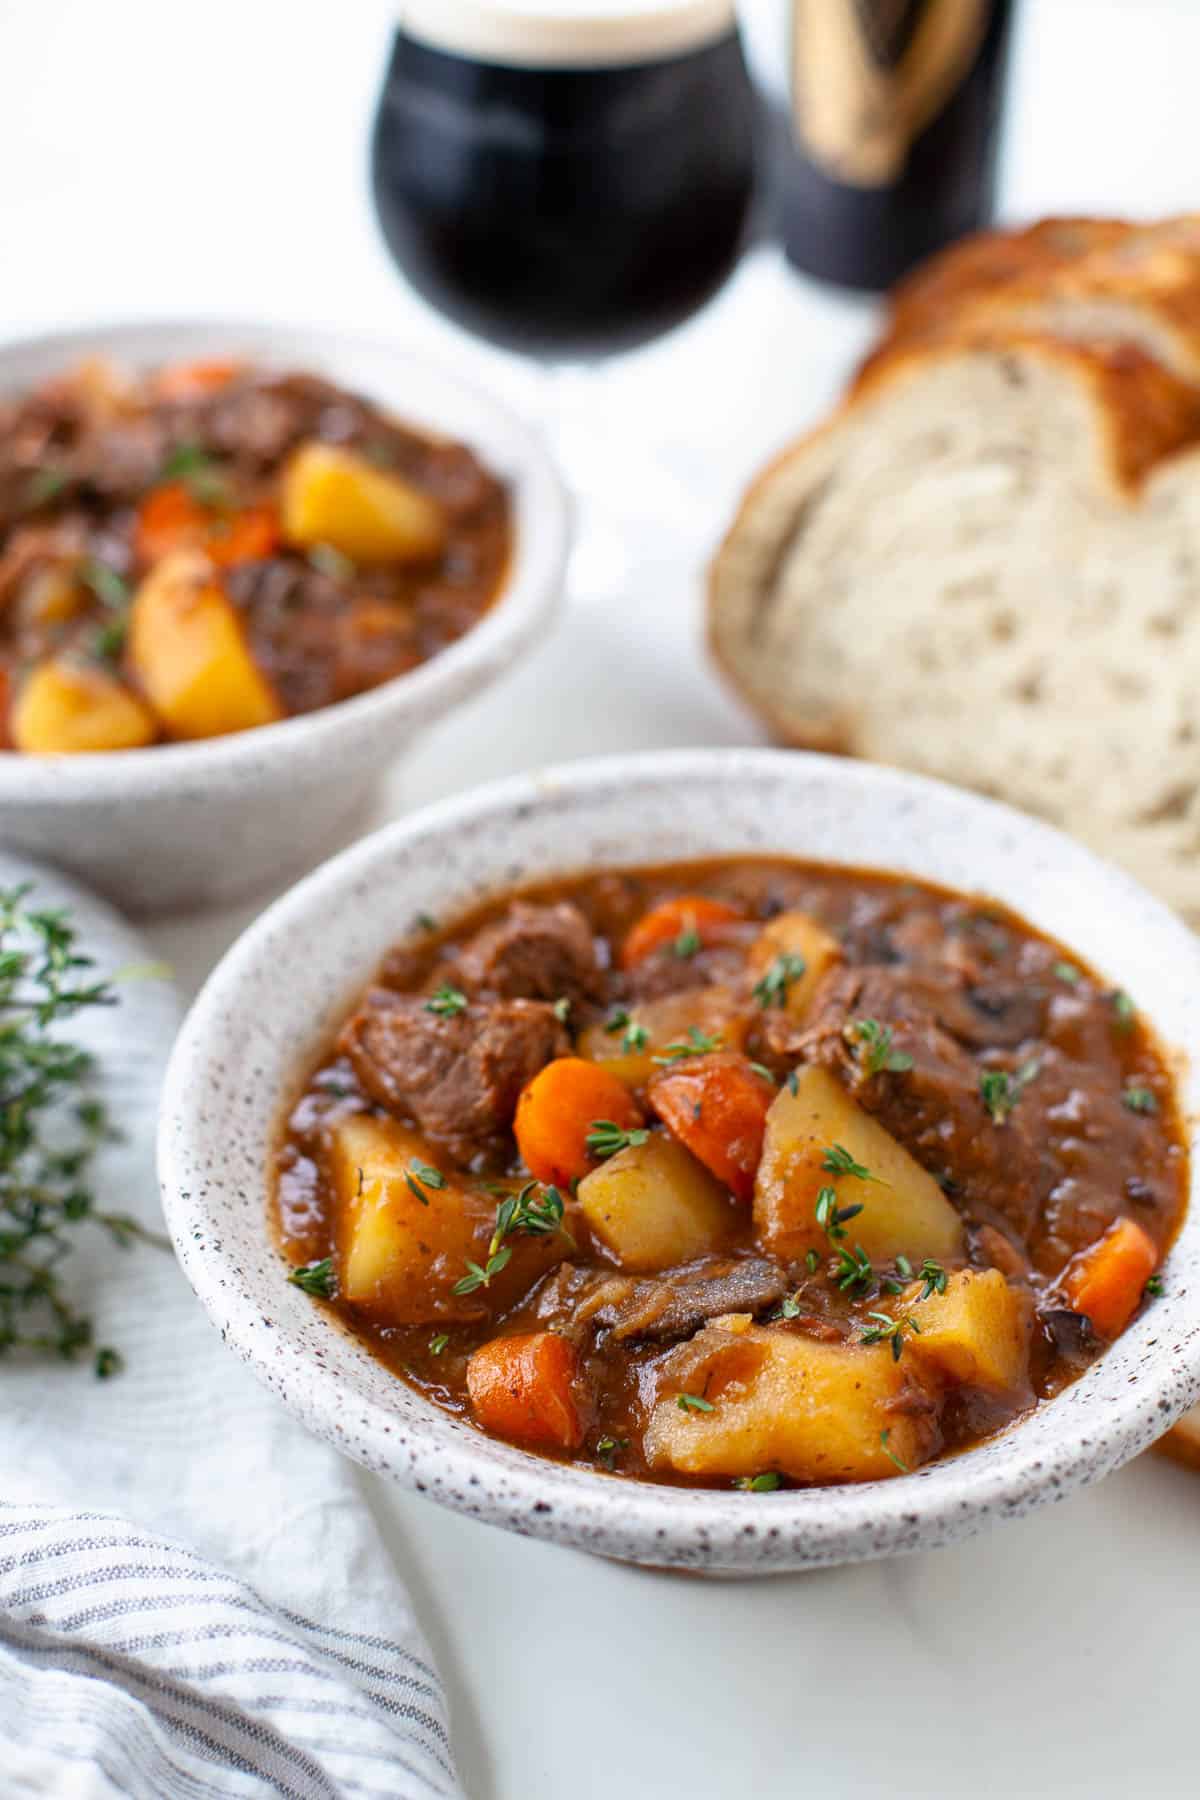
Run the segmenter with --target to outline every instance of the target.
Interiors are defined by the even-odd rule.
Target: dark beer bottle
[[[882,290],[925,256],[987,222],[992,204],[998,119],[1013,0],[791,0],[790,80],[793,151],[782,180],[782,233],[789,260],[806,272],[856,289]]]

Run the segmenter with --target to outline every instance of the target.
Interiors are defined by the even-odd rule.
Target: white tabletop
[[[717,689],[700,653],[695,606],[700,562],[742,480],[767,450],[821,412],[869,329],[870,309],[811,289],[760,252],[710,311],[667,342],[594,376],[556,381],[457,337],[405,294],[376,237],[365,198],[365,132],[393,9],[378,0],[331,8],[282,0],[209,0],[202,8],[142,0],[9,0],[0,7],[0,335],[103,317],[217,312],[355,324],[392,332],[482,376],[548,419],[564,448],[589,454],[579,478],[593,539],[580,558],[564,628],[510,680],[431,735],[391,782],[381,818],[494,774],[608,748],[752,740],[755,731]],[[472,1800],[668,1800],[768,1796],[1182,1796],[1198,1790],[1187,1719],[1200,1659],[1192,1581],[1200,1582],[1200,1480],[1150,1457],[1084,1496],[952,1552],[756,1584],[713,1583],[619,1568],[465,1522],[364,1475],[361,1491],[408,1583],[451,1690],[457,1753]],[[1003,170],[1004,210],[1164,211],[1197,204],[1200,114],[1195,98],[1200,11],[1190,0],[1027,0]],[[160,925],[152,935],[192,989],[254,909]],[[614,489],[632,436],[648,479]],[[773,0],[750,0],[756,34],[766,43]]]

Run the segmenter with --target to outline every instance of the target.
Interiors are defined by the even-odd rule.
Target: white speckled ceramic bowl
[[[268,1149],[282,1104],[391,945],[423,909],[445,920],[499,888],[551,873],[720,853],[777,852],[897,870],[999,898],[1063,941],[1137,999],[1169,1045],[1178,1048],[1187,1115],[1200,1106],[1200,945],[1179,921],[1133,882],[1044,824],[946,786],[865,764],[786,752],[700,751],[594,761],[484,788],[383,830],[317,871],[269,910],[229,953],[203,990],[182,1032],[167,1075],[160,1134],[160,1176],[168,1220],[185,1270],[223,1336],[304,1423],[365,1464],[479,1519],[618,1558],[706,1571],[764,1573],[946,1545],[1000,1518],[1017,1517],[1111,1471],[1153,1441],[1200,1392],[1200,1211],[1194,1206],[1165,1268],[1165,1293],[1074,1386],[1002,1437],[908,1477],[880,1483],[760,1495],[647,1486],[554,1464],[492,1440],[435,1408],[387,1373],[329,1314],[290,1286],[267,1228]]]
[[[0,752],[0,840],[78,875],[126,909],[142,913],[225,902],[293,876],[350,839],[387,767],[418,733],[501,674],[550,627],[562,589],[569,533],[566,493],[538,437],[499,404],[420,357],[337,331],[234,322],[144,324],[57,334],[0,346],[0,393],[18,391],[92,355],[110,356],[135,368],[181,359],[243,355],[273,367],[317,372],[362,393],[406,422],[467,443],[510,484],[515,512],[515,552],[503,591],[478,625],[424,666],[341,704],[229,737],[109,754],[36,757]]]

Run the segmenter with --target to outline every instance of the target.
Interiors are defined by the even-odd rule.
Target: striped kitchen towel
[[[437,1676],[413,1641],[326,1625],[264,1600],[252,1587],[170,1540],[136,1530],[115,1515],[0,1504],[0,1780],[13,1794],[122,1796],[122,1800],[277,1795],[290,1800],[334,1800],[338,1796],[446,1796],[456,1793]]]
[[[120,1350],[124,1372],[98,1381],[88,1362],[0,1359],[0,1800],[210,1800],[214,1798],[462,1800],[450,1753],[444,1694],[396,1564],[375,1528],[361,1472],[303,1431],[219,1341],[167,1250],[120,1250],[98,1234],[78,1241],[75,1278],[95,1319],[97,1341]],[[104,1098],[124,1137],[104,1149],[96,1180],[101,1204],[161,1226],[152,1156],[158,1085],[178,1019],[178,1003],[164,982],[130,983],[118,1008],[79,1016],[70,1033],[96,1051],[105,1076]],[[70,904],[104,973],[146,960],[147,950],[111,913],[56,876],[36,873],[38,903]],[[26,874],[0,851],[0,887]]]

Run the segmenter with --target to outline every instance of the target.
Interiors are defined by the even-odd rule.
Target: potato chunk
[[[866,1481],[898,1474],[895,1460],[913,1469],[937,1448],[939,1435],[929,1389],[913,1364],[895,1361],[886,1345],[827,1344],[780,1327],[746,1326],[744,1319],[714,1322],[663,1363],[658,1397],[644,1434],[644,1450],[651,1466],[693,1475],[738,1477],[774,1470],[805,1482]],[[702,1397],[713,1410],[693,1409],[679,1395]]]
[[[569,1240],[562,1234],[509,1237],[512,1259],[490,1284],[467,1295],[454,1295],[453,1286],[464,1276],[468,1259],[483,1265],[496,1220],[495,1199],[466,1188],[443,1170],[443,1187],[420,1181],[413,1164],[438,1168],[438,1158],[419,1134],[392,1121],[354,1114],[337,1124],[331,1149],[331,1172],[337,1196],[336,1263],[340,1293],[382,1323],[401,1325],[473,1320],[500,1313],[516,1302],[540,1275],[564,1256]],[[407,1178],[410,1173],[428,1200],[425,1204]]]
[[[748,959],[756,980],[766,977],[773,966],[783,957],[798,958],[804,963],[803,973],[780,984],[777,990],[779,1004],[797,1022],[806,1014],[818,985],[826,972],[843,954],[840,943],[811,915],[798,910],[781,913],[767,923],[750,948]]]
[[[934,1179],[878,1121],[864,1111],[826,1069],[813,1064],[796,1071],[793,1084],[783,1086],[770,1108],[754,1196],[755,1229],[764,1249],[783,1259],[797,1258],[810,1248],[825,1250],[826,1238],[816,1219],[816,1201],[822,1186],[835,1185],[839,1206],[861,1204],[863,1209],[848,1228],[850,1237],[873,1259],[890,1260],[901,1253],[917,1261],[929,1256],[943,1262],[961,1259],[964,1251],[963,1222]],[[847,1175],[836,1176],[823,1165],[827,1152],[839,1145],[876,1179],[867,1182]]]
[[[644,1144],[629,1146],[592,1171],[578,1184],[577,1201],[593,1237],[613,1254],[622,1268],[634,1272],[650,1272],[718,1250],[730,1236],[733,1209],[716,1179],[679,1143],[666,1135],[652,1134]]]
[[[74,753],[133,749],[153,743],[159,732],[155,719],[141,701],[113,675],[100,668],[69,662],[61,658],[38,665],[20,686],[11,717],[11,734],[17,750],[35,753]]]
[[[352,451],[312,441],[295,452],[284,471],[281,494],[284,535],[300,546],[329,545],[356,563],[371,564],[424,559],[437,555],[446,541],[446,516],[433,500],[401,476],[379,468]]]
[[[1030,1296],[1009,1284],[999,1269],[960,1271],[949,1276],[945,1293],[919,1300],[920,1287],[915,1287],[897,1302],[897,1310],[914,1317],[921,1331],[905,1339],[906,1350],[937,1370],[944,1379],[1000,1393],[1017,1391],[1028,1384],[1028,1355],[1032,1318]]]
[[[155,565],[139,585],[132,603],[128,651],[130,664],[146,696],[170,736],[184,740],[208,738],[268,724],[285,716],[280,702],[253,659],[234,608],[220,588],[204,555],[184,550],[168,556]]]
[[[719,1037],[721,1049],[740,1050],[748,1028],[748,1020],[731,989],[714,985],[642,1003],[630,1012],[627,1023],[611,1031],[604,1023],[587,1027],[579,1036],[577,1054],[599,1063],[630,1087],[644,1086],[662,1065],[653,1059],[666,1053],[671,1046],[692,1043],[689,1033],[696,1032],[706,1038]]]

